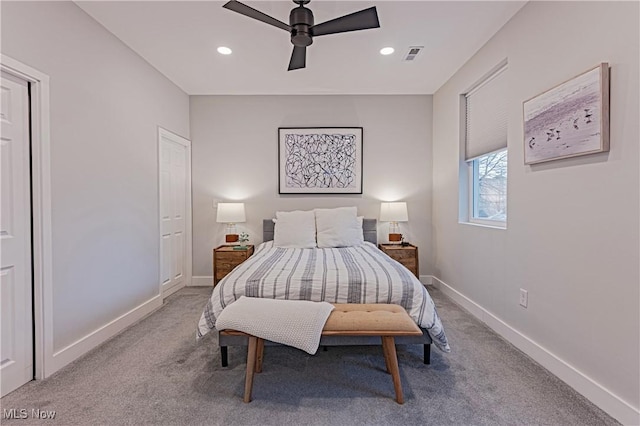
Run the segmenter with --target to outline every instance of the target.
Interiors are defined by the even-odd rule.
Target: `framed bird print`
[[[609,67],[607,63],[602,64],[577,76],[524,102],[523,107],[524,135],[524,164],[532,164],[589,154],[609,151]]]

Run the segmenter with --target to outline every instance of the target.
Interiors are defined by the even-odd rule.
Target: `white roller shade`
[[[466,148],[465,159],[469,160],[507,147],[507,86],[505,66],[498,71],[466,95]]]

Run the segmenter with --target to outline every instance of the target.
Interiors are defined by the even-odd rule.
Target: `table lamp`
[[[389,242],[394,243],[400,243],[402,238],[400,231],[398,222],[404,222],[408,221],[407,205],[406,202],[386,202],[381,204],[380,221],[386,221],[390,222],[389,229]]]
[[[225,238],[225,243],[233,243],[239,241],[239,236],[236,229],[236,223],[241,223],[246,221],[244,203],[218,203],[216,223],[227,223],[227,228]]]

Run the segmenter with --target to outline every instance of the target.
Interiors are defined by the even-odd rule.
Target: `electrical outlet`
[[[520,293],[519,304],[525,308],[527,308],[528,304],[528,291],[523,289],[520,289]]]

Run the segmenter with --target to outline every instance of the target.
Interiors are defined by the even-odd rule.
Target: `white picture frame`
[[[609,67],[607,63],[601,64],[530,99],[523,101],[524,144],[524,162],[528,165],[549,161],[609,151]]]

